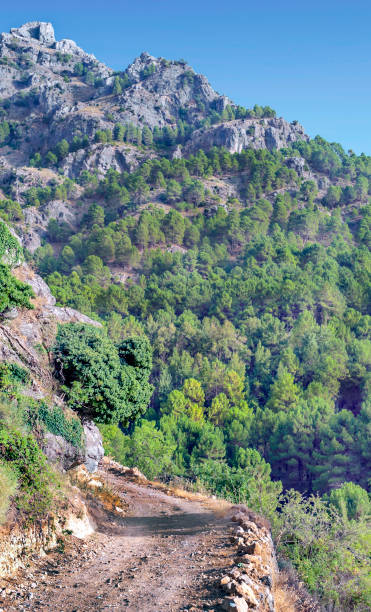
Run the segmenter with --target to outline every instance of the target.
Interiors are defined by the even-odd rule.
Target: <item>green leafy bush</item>
[[[150,479],[170,474],[172,470],[172,457],[176,449],[175,444],[166,439],[162,431],[156,428],[155,423],[144,420],[134,428],[133,436],[126,436],[115,426],[107,425],[99,426],[103,436],[105,452],[121,463],[133,467],[137,467]]]
[[[34,307],[29,300],[34,294],[30,286],[29,286],[15,278],[11,273],[9,267],[3,264],[0,264],[0,312],[3,312],[5,309],[13,307],[25,307],[31,309]]]
[[[19,243],[17,239],[13,236],[7,227],[3,222],[0,222],[0,261],[6,260],[2,263],[5,263],[11,265],[19,261],[22,256],[22,248]]]
[[[90,325],[74,323],[60,326],[57,336],[55,348],[55,360],[57,372],[63,383],[69,404],[75,410],[94,419],[100,423],[126,423],[134,419],[145,411],[152,393],[152,388],[148,381],[151,364],[151,353],[148,341],[141,339],[124,341],[119,347],[115,346],[102,329]]]
[[[10,430],[0,429],[0,459],[7,464],[13,469],[17,476],[19,481],[19,487],[18,492],[15,498],[15,502],[18,509],[33,518],[39,517],[48,511],[54,499],[56,480],[47,463],[45,456],[39,448],[33,436],[29,434],[25,435],[18,431]]]
[[[287,559],[291,562],[312,593],[330,610],[363,611],[369,610],[371,605],[371,585],[369,571],[369,562],[371,551],[371,545],[369,525],[364,521],[350,521],[339,513],[336,507],[317,496],[304,497],[298,491],[290,490],[281,500],[278,511],[273,518],[273,532],[276,542],[276,547],[284,566]]]
[[[371,502],[367,491],[358,485],[352,482],[347,482],[337,489],[332,490],[330,494],[326,497],[331,505],[335,507],[339,513],[343,516],[345,520],[350,520],[371,519]]]
[[[0,365],[0,390],[2,390],[11,387],[15,387],[19,385],[26,385],[30,380],[30,376],[27,370],[16,363],[2,362]]]
[[[43,423],[48,431],[55,435],[61,436],[67,441],[77,447],[82,448],[84,443],[83,436],[83,427],[80,420],[75,417],[67,418],[61,407],[56,406],[51,408],[47,406],[44,402],[41,402],[33,408],[29,409],[29,417],[28,422],[34,426],[39,422]]]
[[[116,424],[100,424],[99,427],[102,437],[105,455],[111,457],[121,464],[125,464],[128,450],[128,436],[126,436]]]
[[[281,482],[273,482],[270,476],[271,468],[255,449],[239,449],[244,451],[243,467],[230,467],[225,463],[209,460],[194,466],[194,472],[200,482],[212,493],[236,503],[245,503],[251,509],[269,518],[273,515],[277,507],[282,488]]]

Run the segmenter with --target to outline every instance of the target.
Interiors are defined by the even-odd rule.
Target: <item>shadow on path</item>
[[[173,535],[174,536],[190,536],[199,534],[210,528],[218,529],[225,529],[225,521],[219,519],[212,513],[181,513],[183,514],[160,516],[125,517],[123,522],[124,524],[123,535],[127,535],[131,537],[148,536],[154,535],[159,536]]]

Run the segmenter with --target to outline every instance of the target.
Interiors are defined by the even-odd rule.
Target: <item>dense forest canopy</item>
[[[83,170],[79,177],[84,214],[77,232],[66,223],[50,220],[46,240],[33,256],[36,267],[46,279],[59,304],[71,306],[102,321],[109,339],[117,346],[129,336],[148,337],[153,351],[152,383],[154,390],[146,415],[126,430],[113,424],[101,425],[107,451],[123,462],[141,467],[149,477],[182,477],[201,483],[213,492],[237,501],[243,500],[275,521],[275,516],[286,517],[291,527],[300,507],[301,519],[325,510],[317,504],[367,509],[357,510],[358,547],[364,547],[366,535],[361,525],[370,508],[361,501],[369,490],[371,469],[370,324],[371,158],[358,156],[320,138],[294,143],[291,148],[274,151],[248,149],[234,155],[219,147],[180,159],[170,159],[165,143],[158,144],[147,136],[147,147],[157,155],[144,161],[133,173],[109,170],[103,178]],[[331,546],[343,528],[329,520],[323,546],[317,551],[299,539],[293,548],[288,532],[283,539],[282,550],[299,570],[309,586],[324,598],[354,605],[348,587],[332,591],[339,551]],[[26,192],[25,204],[37,206],[56,196],[51,187]],[[364,576],[366,559],[349,558],[349,572]],[[299,499],[278,497],[293,488],[305,496]],[[357,597],[366,601],[368,590],[362,577]],[[73,182],[65,179],[58,189],[73,190]],[[107,140],[124,137],[117,126]],[[224,195],[225,185],[234,185],[234,195]],[[215,182],[222,186],[217,194]]]

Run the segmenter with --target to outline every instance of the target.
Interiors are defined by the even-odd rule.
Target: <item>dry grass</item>
[[[128,507],[127,503],[122,498],[119,492],[115,490],[111,483],[100,474],[90,474],[83,466],[79,466],[70,472],[70,478],[72,483],[78,486],[81,491],[88,497],[98,500],[106,510],[117,513],[123,514],[127,511]]]
[[[290,570],[286,571],[281,571],[276,573],[274,579],[273,593],[276,607],[276,612],[319,612],[320,608],[317,602],[309,595],[302,582],[299,581],[295,572]]]
[[[226,500],[214,497],[210,497],[210,493],[206,491],[197,491],[186,489],[187,483],[184,483],[181,487],[179,484],[173,483],[166,484],[158,481],[150,481],[148,485],[169,495],[182,499],[194,502],[198,502],[206,506],[216,514],[220,516],[224,516],[232,509],[232,504]]]
[[[273,592],[276,612],[297,612],[297,608],[295,604],[296,600],[292,592],[286,590],[280,587],[276,587],[278,588],[274,588]]]
[[[105,509],[111,512],[118,512],[123,515],[128,509],[128,505],[123,500],[121,496],[110,487],[104,485],[100,488],[89,488],[89,494],[95,498],[99,500]]]
[[[86,113],[98,115],[103,115],[103,111],[100,107],[94,106],[90,106],[88,105],[86,106],[79,111],[82,113]]]

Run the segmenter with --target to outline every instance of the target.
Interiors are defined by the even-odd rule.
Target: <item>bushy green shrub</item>
[[[0,312],[3,312],[5,309],[13,307],[25,307],[31,309],[34,307],[29,300],[34,295],[31,287],[20,281],[13,276],[8,266],[0,263]]]
[[[0,262],[2,261],[7,264],[11,265],[17,262],[22,256],[22,248],[19,243],[17,239],[13,236],[7,227],[3,222],[0,222]]]
[[[0,365],[0,390],[20,385],[25,385],[30,381],[30,376],[27,370],[15,363],[2,362]]]
[[[365,611],[370,609],[371,601],[371,588],[369,568],[369,562],[371,551],[370,532],[366,522],[349,522],[347,518],[341,515],[333,504],[329,504],[318,496],[304,497],[298,491],[290,490],[282,497],[278,511],[273,518],[273,534],[275,538],[277,551],[282,561],[289,559],[311,592],[325,604],[325,609],[344,611]]]
[[[145,411],[152,393],[152,388],[148,381],[151,364],[151,353],[148,341],[142,340],[127,340],[117,347],[112,343],[103,330],[89,325],[71,323],[60,327],[57,335],[55,349],[55,360],[57,373],[64,383],[63,388],[66,393],[70,406],[77,411],[94,419],[99,423],[127,423],[134,419]]]
[[[170,474],[172,471],[172,457],[176,449],[175,445],[166,439],[162,431],[155,427],[155,423],[144,420],[140,424],[135,427],[132,436],[126,436],[119,430],[114,430],[109,426],[103,426],[102,430],[105,452],[111,450],[112,456],[119,462],[132,467],[137,467],[150,479]]]
[[[32,398],[27,398],[24,402],[25,406],[25,419],[28,425],[32,430],[39,427],[44,428],[52,434],[63,437],[67,441],[78,448],[82,448],[84,444],[83,433],[83,427],[79,418],[72,416],[68,418],[60,406],[49,407],[44,401],[33,400]]]
[[[0,392],[0,428],[13,428],[25,433],[27,433],[29,429],[26,420],[26,414],[23,403],[22,398],[18,396],[18,392],[15,387],[9,386],[11,387],[3,387]]]
[[[251,509],[269,518],[273,515],[277,507],[282,488],[281,482],[275,482],[270,479],[271,468],[255,449],[241,449],[244,453],[244,467],[231,467],[223,462],[208,460],[194,466],[194,472],[198,479],[209,491],[235,503],[245,503]]]
[[[358,520],[367,518],[371,519],[371,502],[367,491],[358,485],[352,482],[347,482],[340,487],[331,491],[329,495],[325,497],[334,508],[347,520]]]
[[[48,431],[55,435],[61,436],[66,440],[75,446],[81,448],[83,445],[83,427],[80,420],[77,418],[72,417],[68,419],[62,409],[63,408],[57,407],[50,408],[42,401],[37,413],[38,418],[44,423]]]
[[[0,525],[6,520],[6,516],[10,506],[11,498],[15,495],[17,488],[18,483],[16,474],[10,465],[0,461]]]
[[[15,498],[15,502],[18,509],[32,518],[40,517],[47,512],[50,507],[55,496],[55,492],[56,478],[48,466],[45,455],[41,451],[32,435],[29,434],[25,435],[18,431],[12,430],[0,429],[0,459],[7,464],[13,469],[19,480],[19,487],[18,492]]]
[[[128,436],[126,436],[116,424],[100,424],[99,427],[102,437],[105,455],[111,457],[118,462],[125,465],[128,449],[129,449],[128,442]]]

